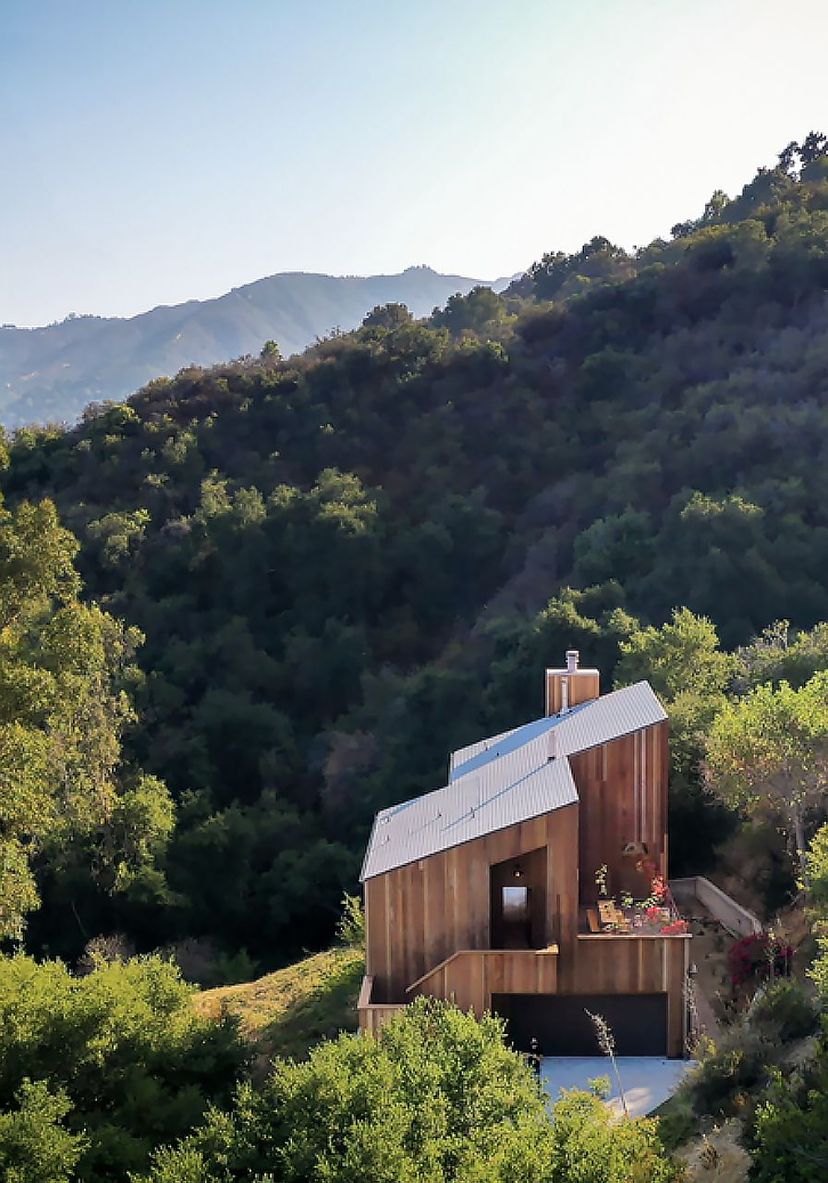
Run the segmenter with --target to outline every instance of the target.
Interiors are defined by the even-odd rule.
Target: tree
[[[549,253],[531,267],[529,273],[533,280],[535,297],[540,300],[559,299],[578,294],[581,288],[590,284],[611,282],[612,280],[626,278],[632,273],[632,261],[625,251],[603,236],[595,236],[576,253],[569,255],[559,252]]]
[[[401,303],[390,303],[383,305],[376,305],[363,319],[362,328],[393,330],[412,323],[413,317],[406,305]]]
[[[624,584],[631,583],[651,567],[655,550],[651,515],[628,506],[622,513],[598,519],[577,537],[574,544],[575,572],[582,587],[615,579]]]
[[[823,1017],[823,1032],[812,1057],[793,1075],[774,1074],[771,1085],[757,1110],[754,1135],[755,1149],[753,1177],[760,1183],[822,1183],[828,1172],[828,1047]],[[816,984],[824,1005],[828,998],[828,825],[823,825],[814,836],[806,857],[810,921],[820,951],[808,973]]]
[[[676,608],[670,620],[660,627],[636,625],[627,638],[620,642],[621,657],[615,675],[616,685],[623,686],[647,679],[668,709],[671,727],[671,760],[673,768],[673,790],[680,788],[687,793],[695,784],[707,732],[716,714],[726,704],[725,692],[734,671],[733,657],[721,649],[716,628],[710,619],[695,614],[686,608]]]
[[[621,656],[616,672],[616,682],[620,687],[647,678],[664,701],[672,703],[684,695],[692,694],[712,707],[713,713],[723,704],[724,693],[733,672],[733,658],[721,649],[716,627],[709,618],[695,614],[687,608],[675,608],[670,621],[660,627],[638,626],[619,645]]]
[[[789,620],[775,621],[749,644],[738,649],[736,653],[736,683],[744,693],[752,687],[769,682],[776,684],[785,679],[797,690],[817,672],[828,668],[828,622],[818,623],[813,629],[798,631],[791,629]]]
[[[467,331],[484,333],[488,327],[499,322],[505,314],[506,303],[489,286],[477,285],[471,289],[467,295],[457,293],[449,298],[444,310],[435,309],[431,319],[435,326],[446,328],[455,336]]]
[[[704,785],[701,770],[706,735],[717,712],[725,705],[727,689],[735,667],[732,656],[721,649],[717,629],[710,619],[684,608],[674,609],[670,620],[660,627],[635,625],[620,643],[621,657],[616,670],[615,683],[621,686],[647,679],[663,702],[670,719],[670,755],[671,767],[669,801],[671,846],[671,862],[675,873],[686,870],[698,873],[707,859],[712,861],[714,846],[722,841],[735,826],[736,818]]]
[[[26,916],[39,902],[32,864],[39,860],[54,866],[75,855],[73,843],[88,844],[89,869],[108,890],[114,890],[119,875],[138,872],[156,857],[173,827],[172,805],[163,783],[153,778],[142,781],[122,768],[120,740],[124,727],[135,717],[126,689],[132,676],[130,661],[141,636],[96,607],[79,602],[80,581],[72,563],[78,543],[59,523],[53,503],[22,504],[13,513],[0,506],[0,837],[0,939],[21,936]],[[150,828],[143,836],[133,826],[147,820]]]
[[[494,1018],[479,1020],[442,1003],[420,998],[375,1037],[346,1036],[317,1046],[306,1063],[276,1061],[273,1074],[261,1090],[242,1084],[230,1113],[211,1112],[202,1128],[175,1148],[159,1151],[150,1179],[155,1183],[226,1183],[239,1178],[271,1179],[276,1183],[323,1179],[331,1183],[417,1183],[568,1183],[577,1178],[600,1178],[603,1183],[670,1183],[677,1175],[658,1144],[655,1121],[615,1121],[596,1097],[574,1093],[558,1106],[551,1124],[532,1072],[503,1042],[502,1025]]]
[[[771,810],[781,815],[794,846],[803,877],[807,878],[806,839],[806,817],[809,809],[823,804],[828,778],[828,671],[816,675],[799,690],[795,690],[784,680],[776,690],[769,684],[761,686],[739,701],[728,703],[714,720],[707,743],[707,767],[710,784],[728,802],[752,812]]]
[[[70,1183],[77,1178],[75,1169],[87,1145],[87,1138],[82,1134],[72,1133],[67,1129],[65,1120],[72,1108],[71,1102],[62,1090],[53,1093],[45,1081],[32,1082],[27,1079],[22,1082],[14,1101],[15,1107],[7,1112],[0,1111],[0,1171],[6,1183]]]
[[[809,972],[815,982],[824,1001],[828,1002],[828,824],[824,824],[815,834],[808,851],[806,861],[809,904],[809,913],[812,929],[817,941],[819,952]]]
[[[702,221],[706,223],[718,220],[729,203],[730,200],[727,194],[721,189],[716,189],[705,206],[702,217]]]
[[[268,339],[264,344],[260,353],[260,358],[263,362],[270,363],[275,363],[282,360],[282,356],[280,348],[277,342],[272,339]]]
[[[657,1121],[650,1119],[619,1120],[597,1095],[573,1090],[565,1093],[552,1109],[552,1169],[547,1183],[588,1183],[673,1183],[679,1183],[683,1174],[670,1160],[659,1138]]]

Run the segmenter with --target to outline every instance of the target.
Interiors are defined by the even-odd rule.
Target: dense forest
[[[255,356],[154,380],[125,402],[91,406],[76,427],[23,428],[3,441],[0,536],[0,1176],[9,1183],[233,1183],[237,1180],[468,1183],[683,1183],[688,1178],[820,1183],[828,1170],[828,824],[828,140],[813,132],[732,198],[716,192],[700,216],[632,255],[597,236],[575,254],[548,253],[502,295],[478,286],[417,321],[401,303],[376,306],[359,328],[286,359],[273,339]],[[504,1044],[501,1024],[421,999],[372,1040],[348,1034],[362,962],[360,904],[352,893],[374,810],[443,783],[448,750],[541,713],[542,672],[574,644],[610,687],[649,678],[671,720],[671,872],[710,872],[764,917],[801,925],[796,951],[773,926],[730,949],[733,995],[721,1002],[718,1040],[689,1048],[700,1061],[660,1118],[616,1121],[602,1103],[604,1082],[547,1106],[526,1063]],[[196,995],[192,986],[238,982],[265,970],[281,995],[279,1024],[263,981],[253,983],[246,1029],[225,988]]]
[[[335,335],[287,360],[272,341],[256,357],[154,380],[123,404],[92,405],[76,428],[22,428],[10,438],[2,491],[11,509],[51,498],[64,528],[76,536],[84,601],[122,622],[129,634],[135,719],[123,719],[123,760],[169,792],[177,820],[156,843],[152,872],[123,877],[118,890],[78,859],[34,860],[43,908],[29,917],[29,948],[74,959],[94,935],[122,933],[137,951],[199,938],[225,968],[275,965],[331,937],[343,889],[353,889],[373,811],[443,782],[449,749],[540,712],[541,669],[574,643],[611,683],[623,648],[682,605],[713,623],[724,650],[736,651],[781,618],[800,631],[828,618],[828,159],[824,137],[812,135],[763,168],[734,200],[716,192],[701,215],[632,255],[597,237],[575,255],[548,254],[501,296],[479,287],[418,322],[403,305],[378,306],[355,332]],[[699,869],[731,817],[705,800],[691,770],[674,789],[673,809],[689,820],[672,850],[675,873]]]

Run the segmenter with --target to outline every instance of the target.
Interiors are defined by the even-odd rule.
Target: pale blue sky
[[[574,249],[597,232],[631,247],[667,231],[675,221],[696,214],[715,187],[736,191],[789,140],[828,126],[827,0],[302,0],[0,0],[0,322],[37,325],[75,311],[126,316],[160,303],[207,297],[284,269],[369,274],[426,262],[440,270],[490,279],[522,269],[547,249]]]

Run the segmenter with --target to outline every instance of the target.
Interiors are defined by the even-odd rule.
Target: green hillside
[[[739,647],[781,617],[800,630],[828,617],[828,167],[823,138],[809,139],[772,169],[762,169],[734,200],[715,194],[700,218],[631,256],[598,237],[575,256],[547,255],[504,298],[478,288],[421,322],[394,304],[288,362],[272,355],[152,381],[125,404],[94,410],[75,429],[22,429],[12,439],[3,489],[10,502],[49,495],[82,544],[78,562],[89,594],[144,634],[136,696],[141,720],[126,736],[130,757],[166,782],[177,804],[177,826],[166,856],[166,876],[117,901],[79,874],[69,897],[60,875],[43,877],[47,906],[33,922],[29,939],[74,958],[90,933],[126,929],[140,948],[197,935],[251,955],[264,969],[329,942],[343,888],[353,888],[374,809],[441,784],[451,748],[540,713],[541,671],[574,643],[611,684],[622,643],[681,604],[715,622],[725,649]],[[675,874],[696,870],[733,821],[695,795],[693,771],[673,793],[674,815],[687,819],[671,847]],[[777,894],[793,887],[789,871],[777,878]]]
[[[357,1022],[356,1004],[364,968],[364,956],[360,951],[346,948],[335,948],[306,957],[290,966],[244,984],[203,991],[194,997],[198,1015],[216,1019],[226,1015],[237,1019],[242,1037],[253,1047],[260,1063],[266,1065],[273,1056],[304,1057],[313,1045],[326,1038],[333,1038],[343,1031],[355,1031]]]

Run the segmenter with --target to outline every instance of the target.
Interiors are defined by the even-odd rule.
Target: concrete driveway
[[[619,1057],[617,1062],[630,1116],[642,1116],[657,1108],[674,1092],[684,1075],[692,1065],[692,1061],[646,1057]],[[541,1074],[545,1089],[553,1101],[557,1099],[562,1089],[588,1089],[590,1079],[607,1076],[610,1081],[610,1093],[606,1103],[619,1113],[623,1112],[616,1080],[609,1060],[605,1057],[545,1057],[542,1063]]]

